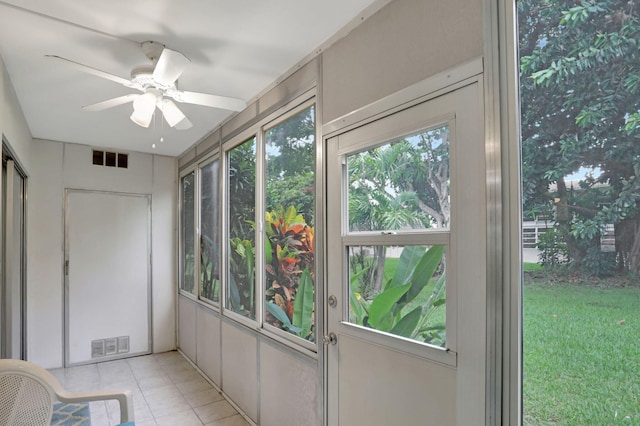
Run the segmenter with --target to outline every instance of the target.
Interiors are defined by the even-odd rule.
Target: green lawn
[[[524,283],[524,332],[523,367],[524,423],[528,425],[589,425],[640,424],[640,288],[632,287],[621,288],[596,286],[591,283],[569,284],[560,280],[547,280],[543,275],[533,283]]]

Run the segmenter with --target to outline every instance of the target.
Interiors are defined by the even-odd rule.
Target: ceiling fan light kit
[[[100,111],[127,103],[133,102],[133,112],[130,118],[134,123],[148,129],[157,107],[170,127],[180,130],[191,128],[192,124],[184,114],[173,101],[236,111],[242,111],[246,106],[245,102],[240,99],[203,93],[177,90],[177,80],[191,61],[179,52],[167,48],[162,44],[152,41],[141,42],[142,50],[153,65],[140,66],[133,69],[129,80],[71,60],[54,55],[45,55],[49,58],[63,62],[82,71],[120,84],[126,87],[138,90],[142,94],[130,94],[110,99],[82,107],[86,110],[93,111]]]

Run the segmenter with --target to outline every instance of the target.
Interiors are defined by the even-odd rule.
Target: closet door
[[[152,349],[151,343],[150,270],[150,196],[142,195],[74,190],[66,190],[65,283],[66,365],[105,361],[111,359],[150,353]]]

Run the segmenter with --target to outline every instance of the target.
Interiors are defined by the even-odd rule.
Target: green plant
[[[539,242],[535,245],[540,251],[540,263],[544,266],[555,266],[566,263],[569,261],[568,247],[562,236],[555,227],[554,227],[539,235]]]
[[[246,316],[255,317],[255,272],[254,268],[255,260],[255,250],[252,241],[238,238],[230,239],[231,255],[229,261],[230,266],[229,283],[229,296],[230,308],[234,311]]]
[[[371,300],[366,299],[351,286],[350,301],[351,322],[400,336],[431,344],[443,346],[445,342],[445,324],[431,322],[434,312],[445,305],[445,274],[436,275],[444,256],[444,246],[434,246],[425,251],[423,246],[408,246],[403,249],[393,277],[385,280],[383,291]],[[365,275],[368,268],[364,268],[350,277],[350,283],[356,283]],[[426,288],[432,290],[425,302],[418,302],[420,296]]]
[[[210,237],[206,235],[201,235],[201,248],[200,252],[201,262],[200,280],[201,290],[201,296],[207,299],[218,302],[219,298],[219,260],[218,247]]]
[[[303,216],[299,214],[293,205],[286,208],[281,207],[266,213],[266,238],[265,242],[266,272],[266,321],[274,326],[282,328],[303,338],[313,341],[315,338],[313,321],[314,309],[314,286],[313,275],[315,255],[314,248],[314,228],[307,225]]]

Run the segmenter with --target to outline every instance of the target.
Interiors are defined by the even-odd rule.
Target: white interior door
[[[67,365],[108,360],[119,357],[151,353],[150,284],[150,196],[139,195],[71,190],[66,191],[66,238],[65,242],[66,304],[66,348],[65,361]]]
[[[328,367],[328,424],[333,425],[469,425],[485,423],[486,295],[486,195],[485,150],[481,90],[476,80],[465,86],[327,140],[328,164],[328,217],[340,219],[328,222],[328,293],[326,351]]]

